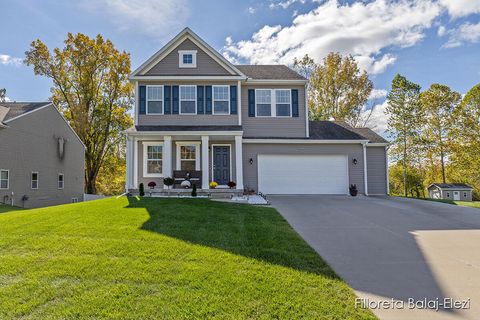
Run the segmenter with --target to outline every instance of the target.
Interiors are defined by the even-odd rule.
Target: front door
[[[453,197],[455,201],[459,201],[460,199],[460,192],[458,191],[454,191],[453,193]]]
[[[214,181],[221,185],[227,185],[230,180],[230,146],[213,146],[213,177]]]

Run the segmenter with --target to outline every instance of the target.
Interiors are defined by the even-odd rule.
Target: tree
[[[403,166],[404,195],[408,197],[407,176],[407,169],[411,155],[408,154],[415,146],[419,136],[419,126],[423,118],[419,102],[420,86],[414,83],[409,81],[401,75],[397,74],[392,81],[392,86],[390,91],[387,96],[387,104],[386,111],[388,118],[388,126],[387,131],[392,139],[393,147],[390,149],[393,156],[400,160]]]
[[[407,196],[409,195],[413,197],[425,197],[425,189],[424,178],[422,173],[419,169],[409,165],[407,173]],[[402,161],[397,162],[389,167],[389,183],[390,193],[393,195],[399,195],[404,194],[404,166]]]
[[[0,89],[0,102],[5,102],[6,100],[6,89],[4,88],[2,89]]]
[[[442,181],[446,184],[445,169],[445,158],[449,155],[450,146],[448,137],[454,123],[453,113],[461,98],[460,94],[451,90],[448,86],[439,84],[432,84],[429,89],[420,94],[420,102],[425,118],[424,127],[422,131],[423,140],[426,145],[426,151],[434,157],[438,156],[440,158]]]
[[[352,56],[342,56],[338,53],[330,53],[324,59],[321,64],[315,64],[311,58],[306,55],[301,61],[295,60],[295,65],[298,70],[305,75],[309,76],[309,99],[308,103],[309,109],[309,118],[313,120],[330,120],[345,121],[353,126],[357,126],[361,115],[373,89],[373,84],[365,71],[361,72],[356,62]]]
[[[30,49],[26,54],[25,63],[34,67],[34,74],[45,76],[53,80],[52,99],[56,106],[60,109],[86,146],[85,159],[85,188],[87,193],[95,193],[97,176],[109,155],[115,150],[115,146],[123,142],[123,131],[133,124],[128,112],[132,105],[133,87],[128,80],[130,72],[130,57],[128,53],[118,51],[110,40],[105,40],[98,34],[94,40],[80,33],[75,35],[68,33],[63,49],[55,48],[52,54],[41,40],[32,41]]]

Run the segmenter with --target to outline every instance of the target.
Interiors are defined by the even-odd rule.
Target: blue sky
[[[369,72],[377,90],[388,89],[391,80],[396,73],[401,73],[424,88],[435,82],[446,84],[463,94],[474,85],[480,82],[480,0],[422,0],[400,1],[374,0],[368,1],[276,0],[257,1],[169,0],[86,0],[68,1],[36,0],[3,0],[1,6],[2,26],[0,30],[0,87],[6,87],[8,98],[18,101],[46,100],[49,96],[50,80],[34,75],[31,68],[20,64],[32,39],[41,39],[51,48],[61,46],[67,32],[80,32],[93,36],[99,33],[113,41],[117,48],[131,53],[133,70],[155,52],[184,27],[188,26],[232,61],[244,63],[291,63],[294,57],[300,57],[307,53],[319,61],[330,50],[354,55],[361,66]],[[377,91],[379,98],[385,93]]]

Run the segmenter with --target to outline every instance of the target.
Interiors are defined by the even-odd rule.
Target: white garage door
[[[341,155],[258,155],[258,179],[259,191],[265,194],[348,194],[348,163],[347,156]]]

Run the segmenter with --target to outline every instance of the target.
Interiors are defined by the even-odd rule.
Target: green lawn
[[[281,318],[286,319],[364,319],[375,318],[369,311],[354,308],[354,293],[330,268],[290,227],[274,209],[240,204],[230,204],[201,199],[143,199],[122,197],[39,209],[15,211],[0,215],[0,319],[20,318],[30,319],[63,318],[180,319],[184,318],[259,319]]]
[[[448,203],[454,205],[469,207],[478,208],[480,209],[480,201],[455,201],[451,200],[435,199],[424,199],[426,200],[439,202]]]
[[[23,209],[18,207],[6,205],[0,204],[0,213],[8,212],[13,211],[20,210]]]

